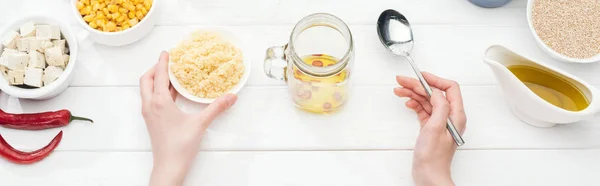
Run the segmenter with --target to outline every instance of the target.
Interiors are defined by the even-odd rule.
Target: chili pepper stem
[[[77,120],[88,121],[92,123],[93,123],[95,122],[91,119],[83,117],[75,116],[71,115],[70,117],[70,121],[68,122],[74,121],[72,120]]]

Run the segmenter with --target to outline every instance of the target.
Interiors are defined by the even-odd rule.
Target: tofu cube
[[[60,48],[63,54],[67,53],[66,52],[66,41],[64,40],[55,40],[51,42],[53,43],[53,46],[51,47],[56,47]]]
[[[50,66],[44,70],[43,80],[44,86],[46,86],[53,82],[64,72],[63,68],[54,66]]]
[[[4,67],[5,66],[0,66],[0,71],[2,74],[4,78],[5,76],[5,79],[8,75],[8,70],[9,72],[8,68]]]
[[[68,64],[70,59],[70,56],[67,54],[63,54],[63,58],[64,66],[65,68]]]
[[[21,37],[35,37],[36,35],[36,29],[34,24],[32,23],[34,22],[27,22],[20,27],[20,31]]]
[[[26,38],[22,38],[17,41],[17,48],[19,51],[28,52],[30,49],[30,44],[32,40],[35,40],[35,37],[24,37]]]
[[[39,49],[38,50],[39,52],[44,53],[45,53],[46,49],[52,48],[53,44],[50,40],[45,40],[41,41],[41,44]]]
[[[9,70],[6,76],[6,78],[12,86],[13,85],[22,85],[24,84],[24,80],[25,72],[23,71],[17,71]]]
[[[8,74],[5,76],[10,85],[23,85],[24,83],[24,78],[25,72],[23,71],[14,71],[10,70],[6,73]]]
[[[18,50],[5,48],[3,51],[2,55],[0,55],[0,56],[4,57],[2,56],[6,56],[10,54],[16,54],[20,52]]]
[[[43,53],[45,48],[44,47],[43,49],[44,45],[48,45],[45,43],[52,43],[48,40],[44,40],[35,38],[34,39],[29,41],[29,50],[32,51],[36,50]]]
[[[24,84],[27,85],[34,87],[38,87],[38,88],[43,86],[42,82],[43,70],[38,68],[26,68],[25,73],[24,80]]]
[[[36,34],[36,38],[41,39],[60,39],[61,35],[59,26],[55,25],[37,25],[36,27],[35,25]]]
[[[49,65],[56,66],[64,67],[67,65],[64,63],[63,54],[59,47],[53,47],[45,50],[45,55],[46,61]]]
[[[2,41],[2,44],[7,48],[12,49],[16,49],[16,45],[18,40],[20,39],[20,34],[15,31],[11,31],[6,35],[5,35]]]
[[[29,62],[28,67],[44,69],[46,66],[46,64],[45,55],[37,51],[32,50],[29,54]]]
[[[9,69],[12,70],[16,70],[23,71],[29,62],[29,56],[28,54],[23,52],[18,52],[20,53],[8,54],[0,58],[0,65],[4,66]]]

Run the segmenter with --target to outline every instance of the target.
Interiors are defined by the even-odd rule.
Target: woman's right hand
[[[397,81],[402,87],[395,88],[394,92],[397,96],[411,98],[406,102],[406,106],[414,111],[418,116],[420,122],[421,128],[416,144],[413,159],[413,177],[416,185],[421,186],[446,185],[454,185],[450,174],[451,163],[457,147],[452,137],[446,128],[447,118],[451,119],[462,136],[466,127],[466,115],[464,110],[462,97],[459,85],[454,81],[441,78],[424,71],[423,76],[433,89],[433,93],[431,98],[427,98],[427,94],[419,81],[413,78],[398,76]]]

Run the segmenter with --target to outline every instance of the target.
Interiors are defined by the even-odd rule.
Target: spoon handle
[[[417,76],[421,84],[424,88],[425,89],[428,96],[429,97],[431,97],[432,93],[433,92],[431,88],[424,78],[421,72],[416,65],[410,55],[405,55],[405,57],[409,62],[413,70]],[[448,118],[446,127],[453,138],[457,146],[461,146],[465,143],[463,139],[458,131],[452,122],[450,118]]]

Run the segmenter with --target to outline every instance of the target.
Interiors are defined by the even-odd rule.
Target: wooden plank
[[[600,63],[580,65],[569,64],[553,60],[537,47],[528,29],[520,27],[438,26],[415,26],[415,38],[416,44],[412,53],[415,60],[422,70],[429,71],[444,77],[455,80],[464,85],[496,85],[496,81],[487,65],[482,61],[484,52],[490,45],[501,44],[509,47],[519,52],[541,60],[541,62],[554,65],[583,79],[593,84],[600,84],[600,79],[596,77],[596,72],[600,71]],[[95,45],[87,51],[80,51],[78,65],[76,69],[77,76],[72,85],[77,86],[133,86],[138,85],[139,77],[157,61],[160,51],[172,48],[189,32],[198,28],[193,26],[161,26],[155,28],[151,34],[144,39],[134,44],[118,48]],[[391,85],[396,84],[394,76],[399,74],[414,76],[414,72],[402,58],[396,58],[384,49],[377,38],[374,26],[352,26],[356,44],[356,55],[354,71],[351,81],[356,85]],[[287,42],[292,26],[237,26],[224,28],[233,31],[247,44],[245,55],[250,55],[252,62],[251,74],[248,84],[252,86],[273,85],[282,85],[283,83],[269,78],[264,74],[263,61],[266,49],[271,46],[282,45]]]
[[[241,0],[181,0],[177,1],[169,0],[163,0],[160,17],[158,21],[158,25],[186,25],[190,24],[213,25],[269,25],[294,24],[304,16],[318,12],[327,12],[338,16],[350,24],[373,24],[383,10],[392,8],[400,11],[408,17],[413,24],[456,24],[499,25],[519,25],[524,27],[527,23],[525,17],[526,0],[516,0],[502,8],[494,9],[486,9],[477,7],[466,1],[422,0],[418,1],[406,0],[379,0],[373,1],[349,0],[341,2],[333,0],[305,0],[301,1],[279,0],[257,0],[253,1]],[[23,15],[28,12],[57,17],[75,24],[75,18],[69,6],[70,0],[54,1],[32,0],[24,0],[14,1],[4,0],[2,6],[11,8],[0,12],[1,23],[7,22],[16,15]]]
[[[419,130],[415,114],[404,107],[404,100],[396,97],[392,92],[393,86],[357,86],[352,88],[350,101],[346,107],[338,113],[330,115],[318,115],[307,113],[296,108],[292,104],[285,87],[247,87],[241,91],[238,103],[221,118],[212,125],[204,141],[204,149],[209,150],[304,150],[327,149],[412,149]],[[47,101],[37,101],[19,100],[2,93],[0,97],[0,108],[10,112],[35,112],[61,109],[65,108],[72,110],[74,114],[93,118],[97,122],[93,124],[76,122],[64,128],[65,138],[58,150],[112,151],[149,150],[150,146],[145,125],[140,113],[140,101],[138,87],[79,87],[69,89],[58,97]],[[600,147],[600,126],[597,120],[584,123],[567,125],[544,129],[532,127],[521,122],[511,113],[498,87],[475,87],[467,86],[462,88],[469,121],[468,129],[464,137],[467,143],[464,149],[547,148],[585,148]],[[22,131],[0,128],[0,133],[12,144],[22,149],[36,149],[48,142],[60,129],[44,131]],[[195,112],[201,110],[203,106],[178,99],[179,105],[188,112]]]
[[[313,186],[358,186],[371,185],[386,186],[413,185],[411,173],[412,151],[309,151],[307,152],[201,152],[193,166],[185,185],[253,186],[276,185]],[[453,164],[453,173],[456,184],[466,186],[502,186],[509,185],[520,186],[539,185],[552,186],[575,185],[587,186],[598,185],[597,174],[600,170],[599,150],[512,150],[472,151],[458,151]],[[56,152],[42,162],[29,166],[18,166],[0,159],[0,184],[15,186],[35,185],[58,186],[99,186],[103,185],[120,186],[137,186],[148,185],[149,176],[152,166],[152,157],[150,152]]]

